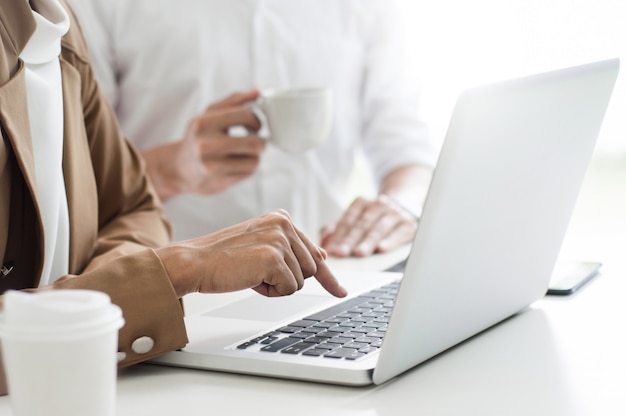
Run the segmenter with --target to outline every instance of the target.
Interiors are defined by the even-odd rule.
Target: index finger
[[[253,89],[248,91],[242,92],[237,92],[230,95],[218,101],[213,103],[207,107],[207,110],[216,110],[223,109],[235,106],[240,106],[246,103],[254,100],[258,98],[260,94],[259,89]]]
[[[345,297],[348,293],[346,289],[342,286],[334,275],[331,271],[326,262],[323,260],[317,263],[317,271],[314,276],[324,289],[334,296],[341,298]]]
[[[249,130],[256,131],[261,127],[260,122],[252,110],[249,108],[241,106],[232,108],[205,112],[197,118],[200,131],[215,131],[226,132],[230,127],[237,126],[242,126]]]
[[[334,296],[342,298],[346,296],[348,292],[345,288],[343,288],[328,266],[325,260],[327,256],[325,250],[316,246],[305,236],[303,232],[296,228],[295,230],[299,237],[311,254],[316,264],[316,271],[314,276],[324,289]]]

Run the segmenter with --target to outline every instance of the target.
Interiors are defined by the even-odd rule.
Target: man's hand
[[[357,198],[346,211],[339,221],[324,228],[321,234],[321,245],[330,255],[338,257],[359,256],[367,256],[375,253],[389,251],[411,241],[417,229],[418,223],[417,218],[385,195],[380,195],[374,200],[369,200],[362,198]]]
[[[302,232],[295,228],[287,212],[280,209],[206,236],[173,244],[157,251],[163,262],[178,296],[193,292],[210,293],[230,292],[251,288],[263,295],[272,297],[290,295],[303,287],[305,278],[314,276],[327,291],[336,297],[344,297],[347,293],[331,272],[325,262],[327,254],[308,239]]]
[[[250,133],[242,137],[231,137],[228,133],[229,128],[242,125],[248,132],[256,132],[260,127],[260,122],[251,110],[245,104],[257,98],[260,93],[256,90],[243,93],[237,93],[209,106],[205,112],[190,122],[184,137],[181,141],[160,146],[147,151],[142,154],[146,163],[148,173],[161,199],[166,200],[180,193],[190,193],[208,195],[219,193],[253,174],[257,168],[266,143],[254,133]]]
[[[330,255],[338,257],[357,256],[366,256],[376,253],[389,251],[399,247],[411,241],[417,229],[419,216],[432,178],[432,169],[424,166],[414,164],[399,167],[389,172],[381,181],[378,198],[371,200],[360,198],[356,199],[337,222],[322,229],[321,234],[321,245]]]

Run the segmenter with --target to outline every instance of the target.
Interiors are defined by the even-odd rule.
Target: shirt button
[[[119,363],[125,360],[126,358],[126,353],[124,352],[117,352],[117,362]]]
[[[144,354],[150,352],[154,346],[154,341],[151,337],[143,336],[138,338],[132,343],[131,348],[135,353],[140,354]]]

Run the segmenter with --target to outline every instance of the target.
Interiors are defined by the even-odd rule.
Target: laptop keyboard
[[[356,360],[378,350],[382,343],[397,293],[398,281],[373,290],[293,322],[287,325],[238,345],[237,349],[250,349],[255,348],[263,352],[274,353],[297,354],[335,359]]]

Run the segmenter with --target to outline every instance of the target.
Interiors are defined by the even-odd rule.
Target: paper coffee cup
[[[53,290],[33,294],[14,291],[7,292],[4,296],[4,310],[0,317],[0,338],[2,345],[10,402],[15,416],[55,415],[74,416],[113,416],[115,412],[117,365],[116,359],[118,332],[124,322],[120,308],[110,302],[109,296],[101,292],[86,290]]]

